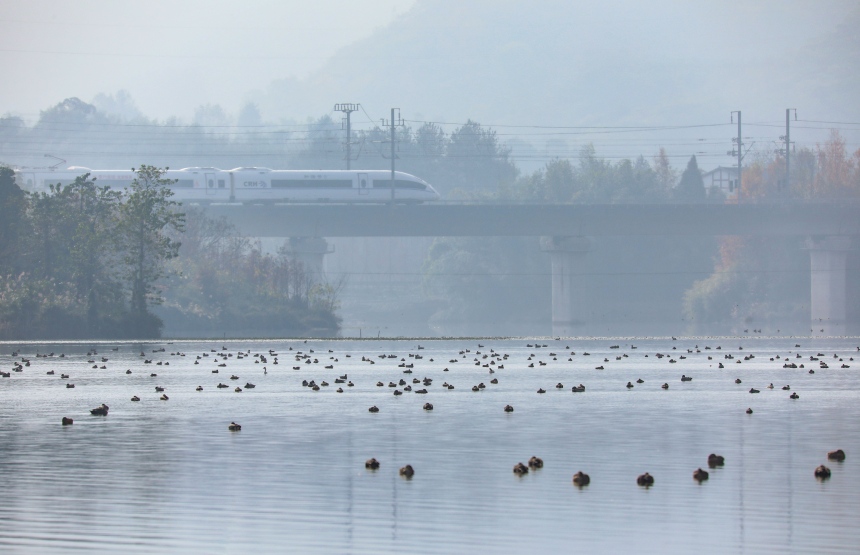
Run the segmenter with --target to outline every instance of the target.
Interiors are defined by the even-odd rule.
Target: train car
[[[417,203],[438,200],[440,196],[432,186],[416,176],[402,172],[396,172],[392,181],[390,171],[380,170],[358,171],[332,170],[276,170],[258,167],[242,167],[226,170],[210,167],[191,167],[165,171],[164,177],[175,181],[171,186],[175,200],[191,203],[383,203]],[[16,180],[22,189],[34,192],[47,192],[52,184],[68,185],[83,174],[88,174],[98,184],[120,190],[127,188],[137,175],[131,170],[96,170],[73,165],[65,170],[15,170]]]

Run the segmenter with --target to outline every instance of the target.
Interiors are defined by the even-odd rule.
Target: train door
[[[368,174],[364,173],[358,173],[358,189],[359,195],[367,195],[369,190],[370,184],[369,177],[368,179]]]
[[[216,186],[216,177],[214,173],[204,173],[205,177],[206,189],[207,195],[214,195],[217,193]]]

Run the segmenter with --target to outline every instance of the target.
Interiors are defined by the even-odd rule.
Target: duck
[[[654,478],[647,472],[638,476],[636,481],[638,485],[646,487],[651,487],[654,483]]]
[[[380,465],[379,461],[374,458],[370,458],[372,459],[368,459],[365,463],[365,467],[366,469],[375,470],[379,469]]]
[[[766,387],[769,389],[774,389],[774,387],[772,383],[771,383]]]
[[[576,386],[572,387],[572,392],[584,392],[585,390],[585,386],[582,384],[578,385],[580,386]]]
[[[373,406],[368,409],[370,413],[377,413],[379,412],[379,408],[375,406]]]
[[[228,430],[231,431],[240,431],[242,427],[238,424],[234,422],[231,422],[228,426]]]
[[[404,477],[407,478],[411,478],[414,474],[414,470],[412,466],[408,464],[399,469],[399,475]]]
[[[160,398],[160,400],[165,401],[169,400],[169,398],[166,394],[162,394]]]
[[[841,448],[827,453],[827,457],[829,460],[840,461],[838,462],[844,461],[846,457],[844,452]]]
[[[252,383],[248,382],[244,385],[245,389],[251,389],[256,387],[256,385]]]
[[[558,389],[563,389],[564,387],[562,383],[558,383],[555,387]]]
[[[816,468],[814,472],[814,476],[819,479],[825,480],[831,477],[831,470],[824,465],[821,465]]]
[[[70,383],[67,383],[66,386],[66,388],[75,388],[75,385]]]
[[[581,487],[587,486],[590,482],[590,476],[580,471],[577,471],[573,476],[572,480],[574,485]]]
[[[219,382],[219,384],[215,387],[220,388],[228,388],[229,386],[225,384]]]
[[[629,389],[634,387],[632,383],[628,381],[627,385],[625,386]]]
[[[790,399],[799,399],[799,395],[795,392],[792,392],[791,396],[790,394]]]
[[[537,391],[538,394],[543,394],[547,392],[543,389],[541,388],[540,387]]]
[[[528,467],[521,462],[518,462],[513,468],[513,472],[518,475],[523,475],[528,473],[529,471]]]
[[[707,460],[709,467],[714,468],[718,466],[722,466],[725,464],[725,460],[723,456],[712,453],[708,456]]]
[[[749,391],[749,393],[753,394],[756,393],[760,393],[760,390],[753,388],[752,387]]]
[[[742,382],[740,378],[737,378],[735,381],[736,384],[741,384]]]
[[[504,411],[509,413],[514,412],[514,408],[510,405],[506,405],[504,408]]]
[[[643,380],[640,378],[636,380],[636,383],[640,384],[644,383],[644,380]]]
[[[196,391],[203,391],[203,387],[201,386],[197,386]]]
[[[753,414],[753,410],[750,408],[749,407],[746,411],[747,414]]]
[[[61,422],[63,426],[72,425],[73,423],[74,422],[72,418],[67,417],[63,417]]]
[[[686,375],[682,375],[681,380],[683,382],[688,381],[692,381],[692,377],[687,377]]]
[[[242,388],[237,386],[234,390],[234,392],[241,392],[243,391]]]
[[[101,404],[100,406],[90,410],[91,414],[94,415],[98,415],[105,416],[108,414],[109,408],[106,404]]]
[[[432,404],[428,402],[423,405],[423,410],[428,411],[432,411],[434,408]]]
[[[529,468],[534,469],[538,469],[543,468],[544,463],[542,459],[536,456],[533,456],[529,459],[528,464]]]
[[[668,383],[664,383],[661,387],[663,389],[669,389],[669,385]]]
[[[164,391],[164,387],[159,386],[155,386],[155,392],[162,392]]]
[[[700,468],[699,468],[693,472],[693,479],[700,483],[703,481],[708,480],[709,476],[708,472]]]
[[[136,402],[140,401],[140,398],[137,396],[133,396],[131,399],[132,402]]]

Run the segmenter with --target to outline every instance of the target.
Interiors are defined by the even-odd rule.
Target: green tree
[[[133,332],[142,337],[157,336],[161,325],[160,320],[148,311],[149,304],[159,304],[163,299],[155,284],[166,274],[166,262],[178,255],[180,243],[169,236],[168,231],[172,229],[180,231],[184,230],[184,214],[178,211],[179,203],[169,199],[173,194],[169,187],[174,181],[163,178],[164,170],[151,166],[143,165],[135,170],[137,176],[130,185],[128,198],[121,208],[122,221],[119,235],[123,244],[128,286],[131,294],[130,305],[131,327]]]
[[[674,191],[674,196],[676,200],[685,203],[698,203],[705,202],[706,198],[706,192],[701,172],[698,167],[695,155],[693,155],[688,163],[687,167],[683,173],[680,181]]]
[[[15,182],[13,169],[0,165],[0,276],[18,272],[22,266],[21,253],[22,229],[26,221],[26,195]]]
[[[112,191],[109,186],[100,187],[86,174],[79,177],[65,189],[74,226],[69,259],[71,275],[78,295],[85,305],[88,334],[99,334],[98,325],[102,315],[101,306],[112,304],[116,305],[120,297],[120,289],[115,270],[119,259],[117,236],[120,200],[122,195],[119,191]]]

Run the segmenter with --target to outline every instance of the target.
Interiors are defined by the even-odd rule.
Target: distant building
[[[732,202],[736,203],[738,198],[738,169],[735,167],[723,167],[721,166],[703,174],[703,178],[705,189],[710,193],[714,190],[720,190],[725,196],[727,202]]]

